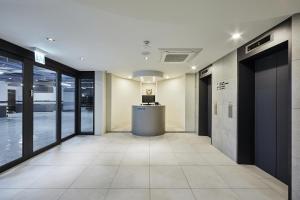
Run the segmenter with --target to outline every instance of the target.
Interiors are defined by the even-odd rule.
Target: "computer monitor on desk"
[[[142,95],[142,103],[145,104],[155,103],[155,95]]]

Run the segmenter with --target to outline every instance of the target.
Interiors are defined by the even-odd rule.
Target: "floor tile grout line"
[[[120,164],[119,164],[115,174],[109,186],[111,189],[113,184],[113,183],[119,172],[121,167],[121,164],[125,156],[123,156],[120,162]]]
[[[195,195],[190,183],[187,177],[187,175],[186,175],[182,166],[180,166],[180,168],[185,177],[186,180],[189,186],[189,188],[192,193],[194,200],[197,200],[196,195]]]
[[[57,199],[58,200],[60,200],[64,195],[67,191],[69,189],[64,189],[64,190]]]
[[[79,178],[88,167],[89,169],[89,166],[85,166],[79,174],[72,182],[66,189],[70,189],[72,186]]]

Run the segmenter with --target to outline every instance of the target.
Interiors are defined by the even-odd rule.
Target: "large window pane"
[[[81,89],[79,90],[81,91],[80,96],[80,101],[81,119],[81,133],[92,133],[94,124],[93,125],[94,99],[94,80],[92,79],[81,79],[80,82]]]
[[[57,109],[56,102],[57,97],[56,90],[57,80],[57,76],[56,72],[46,69],[40,67],[34,66],[33,73],[33,78],[34,104],[33,108],[34,110],[33,117],[34,117],[33,126],[34,131],[33,138],[33,147],[34,151],[49,145],[56,141],[56,107]]]
[[[75,78],[70,76],[62,75],[61,85],[62,91],[62,103],[61,101],[62,107],[62,119],[61,123],[62,131],[62,138],[64,138],[75,133]]]
[[[22,145],[23,141],[22,136],[22,123],[23,101],[23,64],[20,62],[15,60],[0,56],[0,138],[0,165],[3,165],[19,158],[22,157]]]

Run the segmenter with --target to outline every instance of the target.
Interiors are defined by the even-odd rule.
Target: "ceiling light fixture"
[[[4,72],[0,71],[0,75],[4,74]]]
[[[171,77],[167,76],[164,78],[168,79]]]
[[[84,57],[80,57],[80,60],[83,61],[86,59]]]
[[[196,70],[197,68],[195,65],[191,67],[192,70]]]
[[[128,79],[132,79],[132,76],[128,76]]]
[[[54,42],[56,40],[54,38],[48,37],[46,39],[51,42]]]
[[[150,45],[150,41],[147,40],[143,42],[143,46],[144,50],[140,53],[145,57],[143,58],[147,61],[149,59],[149,55],[151,54],[150,50],[151,46]]]
[[[237,40],[241,38],[242,34],[238,32],[237,33],[233,33],[231,37],[233,40]]]

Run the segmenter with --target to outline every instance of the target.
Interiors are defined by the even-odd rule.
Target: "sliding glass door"
[[[57,94],[56,90],[57,84],[57,72],[40,67],[34,66],[33,71],[33,152],[56,142],[56,126],[57,126],[56,122],[57,118],[56,119],[57,103],[56,105],[57,99]]]
[[[4,56],[0,56],[0,139],[0,166],[4,165],[18,159],[22,157],[23,139],[23,98],[23,63],[17,60],[12,59]]]
[[[73,77],[69,76],[63,74],[61,78],[61,129],[61,137],[62,139],[74,134],[75,134],[75,107],[76,109],[75,100],[75,80],[77,80]]]

